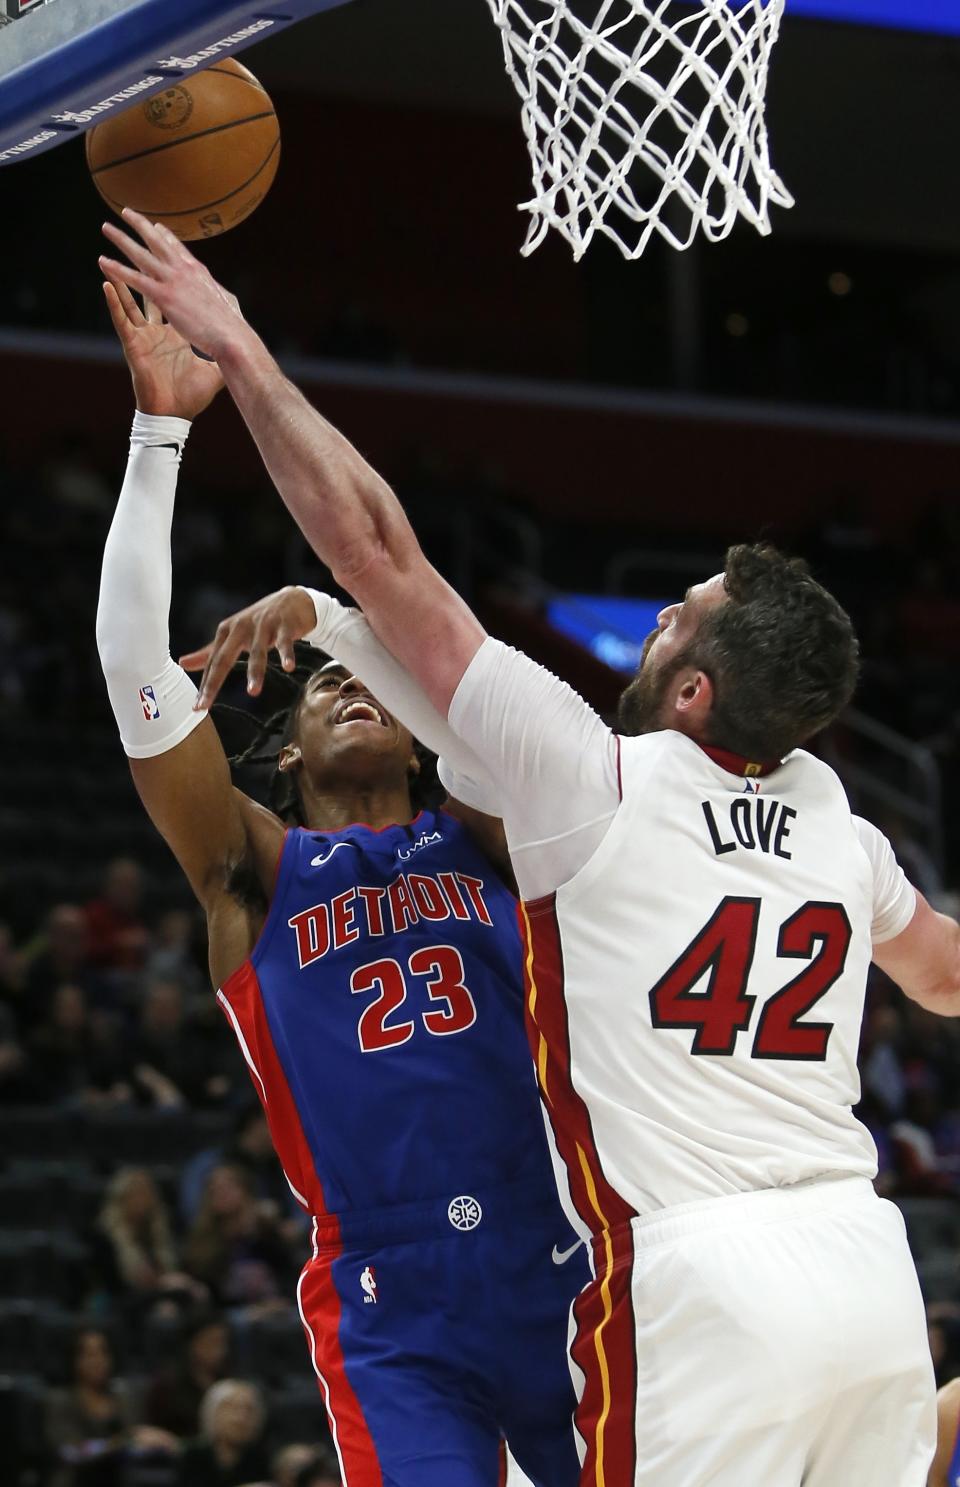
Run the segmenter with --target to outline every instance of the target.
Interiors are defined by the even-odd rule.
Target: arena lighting
[[[552,627],[568,638],[574,640],[611,668],[630,675],[637,670],[645,638],[657,627],[657,615],[672,601],[663,599],[630,598],[606,595],[564,594],[548,602],[545,616]]]
[[[788,17],[798,16],[960,36],[960,7],[955,0],[787,0],[786,13]]]

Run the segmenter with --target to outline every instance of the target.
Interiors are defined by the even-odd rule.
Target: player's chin
[[[350,725],[348,734],[346,725],[342,733],[335,731],[331,753],[340,758],[366,758],[386,761],[401,753],[401,744],[395,731],[385,728],[378,724],[360,725]]]
[[[351,745],[358,743],[375,747],[395,747],[398,742],[398,728],[391,718],[384,723],[363,719],[357,719],[344,723],[335,724],[333,728],[333,738]]]

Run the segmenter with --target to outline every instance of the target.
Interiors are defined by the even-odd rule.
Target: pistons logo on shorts
[[[139,698],[143,711],[145,721],[154,721],[160,718],[160,711],[153,686],[146,685],[139,688]]]

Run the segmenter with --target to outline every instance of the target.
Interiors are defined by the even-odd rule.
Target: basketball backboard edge
[[[0,167],[31,157],[65,142],[96,123],[169,86],[171,80],[210,65],[216,58],[236,53],[290,25],[349,0],[287,0],[257,5],[254,0],[59,0],[0,29]]]

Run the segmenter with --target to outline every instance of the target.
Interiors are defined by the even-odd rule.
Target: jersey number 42
[[[747,991],[756,943],[761,900],[726,896],[703,928],[649,993],[653,1027],[695,1030],[691,1052],[704,1055],[729,1055],[734,1052],[738,1033],[749,1028],[757,997]],[[853,932],[842,904],[808,901],[780,926],[777,957],[809,962],[763,1005],[753,1036],[752,1057],[764,1059],[824,1061],[833,1024],[819,1021],[801,1021],[842,975]],[[706,989],[692,990],[708,974]]]

